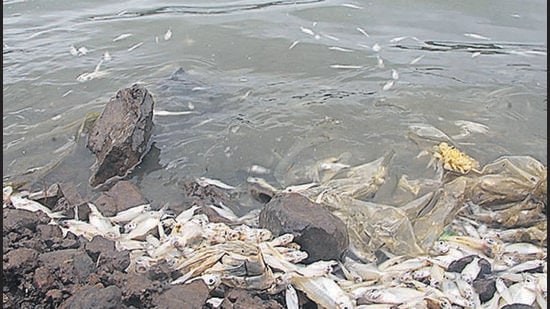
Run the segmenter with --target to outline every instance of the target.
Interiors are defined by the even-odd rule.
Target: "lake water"
[[[185,2],[147,1],[3,1],[3,178],[9,180],[30,170],[42,171],[53,168],[49,181],[72,181],[85,192],[90,192],[87,182],[93,158],[80,141],[76,144],[75,133],[87,112],[100,112],[117,90],[140,82],[154,95],[156,111],[191,112],[179,115],[155,116],[154,147],[131,178],[154,204],[175,203],[182,197],[181,180],[204,176],[243,188],[254,164],[269,170],[261,175],[274,185],[285,186],[300,182],[300,171],[318,160],[339,156],[344,163],[353,165],[374,160],[395,149],[387,183],[375,199],[390,202],[397,193],[395,182],[404,174],[412,178],[433,176],[434,171],[426,166],[430,158],[416,156],[435,143],[420,143],[411,137],[411,125],[428,124],[455,138],[458,147],[481,162],[482,166],[504,155],[529,155],[547,164],[547,2],[543,0],[515,1],[500,0],[482,1],[314,1],[189,1]],[[478,130],[464,132],[464,123],[475,123]],[[169,79],[180,67],[179,82]],[[95,75],[81,75],[99,70]]]

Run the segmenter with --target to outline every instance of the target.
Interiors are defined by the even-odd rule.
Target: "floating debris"
[[[435,159],[439,160],[443,166],[445,170],[456,172],[462,174],[466,174],[470,172],[470,171],[479,172],[476,168],[479,168],[479,163],[466,154],[460,151],[454,147],[449,145],[445,142],[441,142],[438,146],[434,146],[434,151],[433,155]]]
[[[289,49],[289,50],[294,48],[299,42],[298,40],[296,41],[295,41],[290,45],[288,49]]]

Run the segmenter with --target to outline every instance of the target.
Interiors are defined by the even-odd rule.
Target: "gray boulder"
[[[295,242],[301,246],[301,250],[308,253],[308,258],[302,262],[306,263],[311,263],[320,260],[335,260],[339,259],[341,255],[349,246],[349,239],[345,223],[340,219],[331,213],[322,205],[311,201],[303,195],[296,193],[279,193],[273,197],[260,212],[259,221],[260,227],[270,229],[274,235],[280,235],[286,233],[292,233],[295,237]]]
[[[90,179],[90,184],[95,187],[109,181],[124,178],[138,165],[151,146],[150,139],[153,127],[153,110],[154,102],[150,93],[142,86],[135,84],[128,88],[122,89],[108,102],[100,116],[92,127],[88,136],[87,147],[96,155],[96,161],[92,167],[92,175]]]

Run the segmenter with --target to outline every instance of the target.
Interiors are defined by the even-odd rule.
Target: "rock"
[[[35,231],[36,226],[41,223],[48,223],[50,219],[43,213],[41,211],[37,212],[32,212],[25,210],[6,208],[3,211],[3,233],[5,236],[8,232],[20,230],[26,228],[32,231]]]
[[[107,287],[103,287],[99,284],[91,287],[88,286],[78,291],[63,304],[60,308],[69,309],[88,309],[100,309],[121,308],[122,302],[122,294],[121,289],[113,285]]]
[[[480,266],[480,270],[477,277],[473,279],[478,279],[483,278],[487,275],[491,274],[491,265],[485,258],[481,258],[476,255],[469,255],[456,260],[449,264],[447,271],[450,272],[454,272],[461,273],[466,266],[473,261],[475,257],[479,257],[478,265]]]
[[[208,286],[201,280],[196,280],[188,284],[182,285],[176,285],[165,291],[154,300],[155,304],[157,308],[173,309],[186,308],[202,308],[209,294]]]
[[[90,179],[90,184],[95,187],[104,183],[108,180],[124,178],[138,165],[151,146],[150,139],[153,127],[153,110],[154,102],[152,96],[144,87],[134,84],[129,88],[125,88],[118,91],[115,97],[108,102],[100,116],[92,127],[88,136],[87,146],[96,156],[96,161],[92,168],[92,175]]]
[[[70,239],[68,237],[67,239],[63,238],[63,234],[61,229],[59,225],[45,224],[41,224],[36,227],[36,235],[40,245],[41,251],[48,251],[60,249],[64,249],[70,247],[78,247],[78,245],[70,244],[69,243]],[[65,245],[69,244],[69,247]],[[71,233],[71,235],[75,235]]]
[[[123,301],[125,302],[129,302],[145,304],[150,301],[151,294],[157,290],[159,286],[142,274],[134,273],[133,272],[127,273],[123,273],[119,271],[115,271],[110,278],[110,282],[122,289]]]
[[[311,263],[320,260],[326,260],[339,259],[342,253],[348,248],[349,240],[345,224],[342,220],[332,214],[322,205],[311,201],[303,195],[296,193],[281,193],[276,195],[266,205],[260,213],[259,220],[260,227],[270,229],[274,235],[280,235],[286,233],[292,233],[295,237],[294,241],[300,245],[302,250],[308,252],[308,258],[302,262],[307,263]]]
[[[225,295],[224,300],[221,304],[221,309],[244,309],[248,308],[267,309],[282,309],[284,308],[281,304],[276,301],[272,299],[265,300],[261,298],[256,295],[251,291],[243,289],[230,289]]]
[[[58,276],[60,280],[64,282],[85,283],[89,275],[96,270],[95,264],[87,254],[77,249],[66,249],[50,252],[46,252],[37,257],[40,264],[47,268]]]
[[[61,195],[60,193],[59,186],[57,183],[50,185],[46,190],[41,190],[37,192],[31,193],[29,194],[28,198],[32,200],[36,201],[45,206],[48,208],[52,209],[56,204]]]
[[[37,265],[37,260],[39,252],[33,249],[25,248],[20,248],[9,252],[3,256],[3,271],[12,272],[24,270],[24,272],[31,272]]]
[[[494,295],[496,291],[496,289],[495,278],[488,278],[486,279],[479,279],[472,281],[472,285],[474,289],[479,296],[480,301],[483,303],[489,301]]]
[[[128,251],[116,251],[114,242],[101,236],[95,236],[92,241],[85,244],[86,251],[99,268],[103,269],[110,273],[114,270],[124,271],[128,267],[130,263],[130,255]]]
[[[78,215],[80,220],[87,220],[90,210],[86,202],[82,197],[80,193],[76,187],[73,183],[63,183],[59,185],[61,194],[60,198],[57,202],[53,210],[56,211],[64,211],[67,217],[74,218],[75,214],[73,209],[78,206]]]
[[[50,271],[50,270],[45,267],[40,267],[35,270],[34,275],[34,283],[33,281],[34,286],[42,292],[46,292],[52,287],[54,283],[54,279]]]
[[[99,197],[95,200],[94,204],[104,216],[114,216],[119,212],[136,206],[149,203],[143,196],[137,187],[129,181],[120,181],[115,184],[107,191],[101,193]]]

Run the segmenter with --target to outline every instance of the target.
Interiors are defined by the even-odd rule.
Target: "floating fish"
[[[143,45],[143,42],[139,42],[141,43],[138,43],[128,48],[128,51],[132,51],[138,48],[142,45]]]
[[[131,36],[133,36],[133,34],[131,33],[126,33],[122,34],[114,38],[113,41],[114,42],[122,40]]]
[[[490,38],[488,37],[483,36],[478,34],[472,33],[465,33],[464,36],[476,39],[485,40],[490,40]]]
[[[164,35],[164,40],[170,40],[170,39],[172,36],[172,29],[171,31],[170,27]]]
[[[314,36],[315,36],[315,34],[311,29],[307,28],[301,26],[300,29],[303,32],[309,35]]]
[[[370,37],[370,35],[363,29],[359,27],[356,27],[356,30],[359,31],[359,32],[367,37]]]

